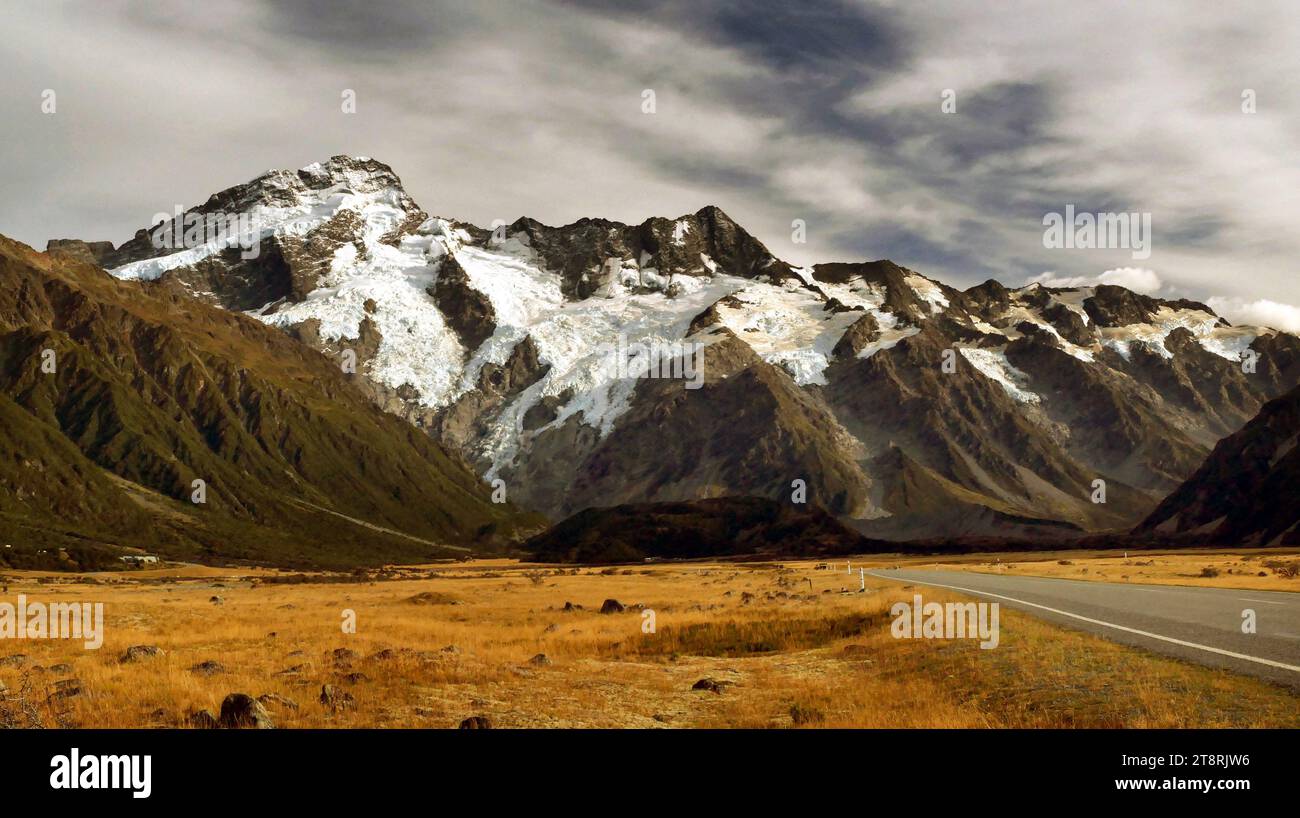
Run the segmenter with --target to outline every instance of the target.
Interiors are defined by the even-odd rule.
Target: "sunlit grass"
[[[94,727],[188,726],[188,714],[203,708],[216,714],[227,693],[274,694],[293,700],[299,708],[267,705],[276,726],[455,726],[467,716],[484,714],[500,727],[1056,727],[1298,726],[1300,711],[1293,691],[1237,675],[1154,656],[1004,609],[1000,645],[984,651],[973,641],[897,640],[890,636],[888,608],[916,591],[868,577],[868,593],[857,593],[858,578],[804,564],[679,564],[611,569],[542,568],[498,562],[425,568],[397,581],[278,584],[252,583],[255,572],[186,569],[119,575],[112,584],[79,584],[58,576],[38,585],[34,575],[10,575],[7,602],[24,592],[33,601],[100,601],[106,604],[107,630],[102,650],[88,651],[72,641],[0,641],[0,655],[28,654],[27,668],[0,667],[0,679],[15,691],[26,671],[45,722]],[[317,701],[324,683],[353,693],[356,707],[336,712]],[[63,678],[81,679],[83,694],[48,705],[43,698]],[[167,654],[131,664],[118,661],[128,645],[155,644]],[[190,669],[206,659],[221,663],[227,672],[203,677]],[[625,613],[599,614],[607,597],[629,606]],[[722,682],[721,692],[691,690],[705,677]],[[641,607],[654,611],[655,633],[644,633]],[[357,633],[343,633],[345,610],[355,613]],[[338,664],[334,650],[353,650],[358,658]],[[959,597],[927,589],[925,598],[942,601]],[[48,670],[59,662],[71,664],[71,671]],[[551,664],[529,663],[540,652]],[[566,601],[583,609],[563,611]]]

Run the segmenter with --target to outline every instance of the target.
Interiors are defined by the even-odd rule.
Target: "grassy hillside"
[[[489,491],[464,463],[413,426],[378,410],[335,363],[279,331],[178,294],[115,280],[91,264],[49,257],[0,236],[0,523],[3,557],[11,565],[62,559],[57,549],[135,546],[195,559],[239,558],[291,565],[346,565],[416,560],[462,552],[441,545],[491,550],[516,533],[521,520],[515,508],[491,503]],[[195,479],[205,481],[206,503],[190,502]],[[41,368],[53,355],[53,372]]]

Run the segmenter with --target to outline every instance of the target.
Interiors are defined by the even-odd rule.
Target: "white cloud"
[[[1123,267],[1108,270],[1096,276],[1084,276],[1062,277],[1050,272],[1045,272],[1031,278],[1026,283],[1037,283],[1047,287],[1065,288],[1098,286],[1102,284],[1120,286],[1141,293],[1151,295],[1160,291],[1164,285],[1157,272],[1145,268]]]
[[[920,36],[925,57],[853,96],[840,108],[847,116],[920,116],[937,131],[948,121],[978,131],[972,101],[1001,85],[1024,83],[1017,95],[1040,90],[1047,115],[1032,121],[1044,138],[1019,147],[1011,134],[979,160],[942,167],[946,201],[954,204],[999,191],[983,212],[996,214],[1010,202],[1052,206],[1091,198],[1113,208],[1153,213],[1155,238],[1151,263],[1193,296],[1223,291],[1244,299],[1279,298],[1300,304],[1300,280],[1293,275],[1296,240],[1293,225],[1300,184],[1300,165],[1277,160],[1297,151],[1298,98],[1278,84],[1279,70],[1295,72],[1300,56],[1293,44],[1300,20],[1279,0],[1260,0],[1249,23],[1230,7],[1199,5],[1193,10],[1166,3],[1016,4],[1013,13],[991,13],[982,4],[949,4],[937,15],[932,4],[898,4],[897,11]],[[1060,264],[1063,276],[1083,274],[1093,263],[1081,254],[1063,262],[1036,256],[1028,250],[1037,226],[1030,219],[980,218],[986,236],[976,257],[995,269],[1031,269]],[[939,90],[950,87],[957,91],[957,114],[946,117],[939,112]],[[1221,37],[1223,60],[1204,60],[1204,31]],[[1142,32],[1143,48],[1134,49],[1105,32],[1119,29]],[[1247,88],[1269,103],[1255,114],[1242,113],[1241,100]],[[946,158],[929,143],[918,140],[919,153],[935,168]],[[961,243],[952,230],[926,238]]]
[[[270,167],[295,168],[337,153],[367,154],[392,165],[417,201],[432,213],[481,223],[527,215],[555,225],[588,216],[632,222],[719,205],[782,257],[797,264],[887,256],[960,287],[1001,272],[1008,282],[1050,267],[1052,283],[1106,281],[1142,291],[1300,303],[1294,214],[1300,205],[1300,164],[1284,159],[1300,151],[1300,100],[1285,84],[1300,68],[1300,20],[1287,0],[1257,0],[1247,18],[1233,7],[1116,0],[1077,6],[1022,4],[992,12],[978,4],[891,3],[886,36],[897,56],[876,64],[820,60],[805,75],[786,71],[787,48],[764,49],[707,4],[659,2],[653,14],[612,13],[588,3],[469,4],[423,0],[373,4],[360,14],[337,5],[233,0],[217,20],[196,0],[174,0],[165,12],[120,4],[24,4],[6,13],[6,32],[23,49],[0,48],[0,179],[0,232],[40,246],[51,236],[125,240],[154,213],[193,203]],[[1071,203],[1153,214],[1152,271],[1130,270],[1130,252],[1043,249],[1040,213]],[[39,90],[58,89],[58,116],[41,113]],[[358,92],[358,113],[343,116],[338,101],[343,88]],[[789,241],[793,218],[807,220],[808,243]],[[809,32],[792,31],[765,44],[796,47]],[[940,113],[941,91],[957,91],[957,113]],[[168,105],[123,105],[150,93],[165,93]],[[1242,113],[1241,93],[1258,91],[1258,114]],[[640,112],[645,87],[657,92],[657,113]],[[1114,37],[1115,29],[1141,33],[1140,50]]]
[[[1267,326],[1300,335],[1300,307],[1264,299],[1249,301],[1240,298],[1214,297],[1208,300],[1207,305],[1235,324],[1246,324]]]
[[[871,86],[853,95],[840,106],[842,111],[851,115],[885,109],[924,108],[939,111],[943,91],[977,88],[1017,79],[1017,73],[1009,68],[1008,61],[1004,56],[985,51],[956,57],[949,54],[922,57],[907,73],[894,74],[880,84]],[[958,91],[955,102],[959,111],[963,103],[962,94]]]

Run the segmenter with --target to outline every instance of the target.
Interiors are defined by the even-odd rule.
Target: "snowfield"
[[[1029,378],[1025,373],[1015,368],[1007,359],[1004,350],[964,347],[959,347],[960,354],[976,369],[986,377],[998,383],[1010,397],[1021,403],[1036,404],[1041,403],[1041,397],[1026,388]]]

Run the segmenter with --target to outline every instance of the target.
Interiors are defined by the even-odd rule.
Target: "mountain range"
[[[1270,328],[1231,325],[1203,303],[1151,297],[1118,286],[1010,288],[992,279],[962,291],[887,260],[794,267],[717,208],[630,225],[595,218],[555,228],[527,218],[487,228],[429,214],[416,204],[392,169],[372,158],[339,156],[295,171],[273,171],[214,195],[184,217],[220,221],[236,215],[256,228],[255,256],[224,237],[167,247],[183,225],[155,222],[124,243],[52,240],[44,256],[7,241],[4,273],[43,298],[7,299],[3,312],[7,412],[23,412],[62,453],[57,459],[103,483],[70,521],[119,530],[134,523],[98,515],[105,508],[130,516],[142,506],[116,502],[119,493],[157,492],[174,503],[193,474],[213,473],[220,506],[240,525],[256,525],[268,502],[296,515],[290,495],[385,528],[474,549],[537,528],[536,511],[555,522],[590,508],[640,508],[747,496],[820,508],[866,537],[906,541],[994,537],[1046,541],[1104,533],[1185,531],[1213,512],[1184,481],[1217,482],[1235,466],[1223,449],[1262,421],[1246,424],[1300,382],[1300,338]],[[58,340],[98,393],[34,376],[33,352]],[[611,361],[626,350],[665,351],[683,375],[697,359],[697,377],[630,377]],[[1268,408],[1274,431],[1295,416]],[[122,433],[148,442],[134,457]],[[122,407],[111,421],[97,418],[104,404]],[[1239,523],[1223,524],[1222,536],[1245,536]],[[63,312],[95,315],[85,328]],[[489,502],[493,490],[508,494],[509,504]]]

